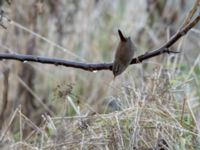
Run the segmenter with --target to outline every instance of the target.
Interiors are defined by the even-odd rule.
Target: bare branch
[[[143,60],[151,58],[164,53],[172,53],[172,51],[169,51],[168,49],[183,36],[199,22],[200,18],[200,13],[195,19],[186,25],[186,26],[181,29],[170,38],[168,42],[166,42],[163,46],[156,50],[152,51],[151,51],[140,56],[137,57],[139,58],[133,58],[131,64],[136,64],[134,63],[142,62]],[[176,53],[178,52],[173,52],[175,53]]]
[[[87,63],[68,61],[63,59],[57,58],[51,58],[38,56],[30,55],[15,54],[7,53],[0,53],[0,60],[8,59],[21,61],[24,62],[28,61],[47,64],[61,65],[67,67],[71,67],[81,69],[88,71],[110,70],[112,70],[112,63],[100,63],[96,64],[92,63]],[[144,54],[132,59],[131,64],[141,63],[143,61],[150,58],[160,55],[164,53],[178,53],[174,51],[170,51],[169,48],[170,47],[189,31],[192,28],[199,22],[200,18],[200,13],[196,18],[179,30],[178,31],[175,35],[171,37],[169,41],[168,41],[161,47],[159,49],[147,52]]]
[[[21,61],[25,63],[28,62],[34,62],[48,64],[53,64],[57,66],[60,65],[62,66],[76,68],[85,70],[89,71],[100,70],[111,70],[112,64],[113,63],[102,63],[98,64],[86,63],[70,61],[64,60],[66,59],[54,58],[45,57],[30,55],[17,54],[5,53],[0,53],[0,59],[3,60],[8,59]]]

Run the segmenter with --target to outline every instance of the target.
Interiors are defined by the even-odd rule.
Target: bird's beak
[[[113,82],[115,80],[116,76],[114,74],[113,78]]]

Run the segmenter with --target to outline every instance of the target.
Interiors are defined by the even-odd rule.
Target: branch
[[[63,59],[57,58],[51,58],[38,56],[30,55],[15,54],[7,53],[0,53],[0,60],[8,59],[21,61],[24,62],[34,62],[47,64],[62,65],[60,66],[71,67],[76,68],[88,71],[110,70],[112,70],[112,63],[97,63],[99,64],[87,63],[78,62],[68,61]],[[159,49],[147,52],[144,54],[132,59],[131,64],[135,64],[140,63],[145,60],[162,54],[165,53],[177,53],[179,52],[171,51],[168,49],[183,36],[192,28],[199,22],[200,18],[200,13],[195,19],[186,25],[178,31],[175,35],[171,37],[169,41],[168,41],[161,47]]]
[[[88,63],[84,63],[72,61],[68,61],[64,59],[56,58],[44,57],[32,55],[15,54],[7,53],[0,53],[0,60],[3,60],[8,59],[21,61],[25,63],[30,62],[34,62],[46,64],[53,64],[57,66],[60,65],[62,66],[75,68],[82,69],[87,71],[104,70],[111,70],[112,68],[112,63],[104,63],[96,64]]]
[[[131,64],[139,63],[146,59],[148,59],[164,53],[176,53],[178,52],[170,51],[169,48],[170,47],[176,42],[183,36],[191,29],[200,21],[200,13],[194,20],[189,23],[184,27],[182,28],[169,39],[170,40],[166,42],[163,46],[156,50],[151,51],[137,57],[138,58],[133,58]]]

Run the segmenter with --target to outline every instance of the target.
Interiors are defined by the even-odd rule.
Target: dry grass
[[[178,55],[163,55],[128,68],[124,74],[113,80],[113,75],[109,71],[93,72],[87,72],[70,68],[25,62],[21,63],[13,61],[1,61],[0,68],[1,75],[0,82],[0,91],[4,90],[4,78],[3,71],[7,66],[10,71],[9,75],[8,104],[3,122],[0,139],[0,149],[71,149],[117,149],[121,150],[128,149],[136,149],[140,150],[161,149],[184,150],[190,149],[195,150],[200,149],[199,131],[200,127],[199,113],[200,95],[200,68],[199,41],[200,31],[198,25],[173,46],[173,50],[182,51]],[[118,0],[114,1],[109,0],[96,1],[86,0],[82,1],[62,0],[48,0],[42,4],[36,0],[28,1],[19,0],[12,2],[11,6],[4,4],[6,14],[12,20],[7,30],[0,28],[1,38],[1,52],[8,50],[15,53],[30,53],[44,56],[65,58],[72,61],[95,62],[104,62],[111,61],[118,42],[117,29],[119,28],[133,38],[138,48],[136,55],[142,54],[147,50],[156,48],[162,45],[179,27],[193,4],[193,2],[181,0],[152,3],[144,0],[122,1]],[[31,73],[27,75],[26,68],[32,68]],[[18,89],[23,89],[20,95]],[[0,98],[4,93],[0,92]]]

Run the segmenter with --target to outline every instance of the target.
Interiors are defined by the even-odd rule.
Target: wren
[[[124,36],[120,30],[118,30],[118,33],[120,38],[120,42],[117,48],[115,55],[113,64],[112,69],[112,73],[113,71],[114,78],[119,75],[128,67],[131,62],[132,59],[134,55],[134,52],[136,48],[132,41],[130,37],[124,37]]]

